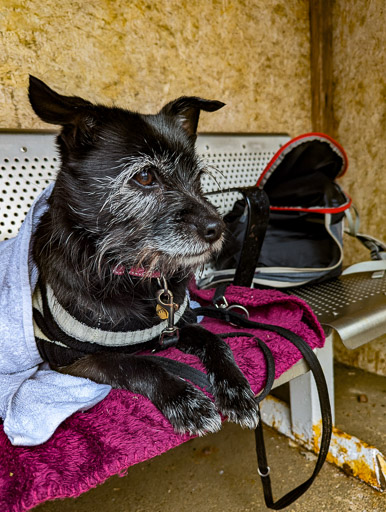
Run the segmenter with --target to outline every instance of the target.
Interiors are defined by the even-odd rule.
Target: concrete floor
[[[189,512],[196,509],[212,512],[243,512],[268,510],[264,504],[260,480],[256,472],[256,459],[253,433],[232,424],[225,424],[220,433],[193,440],[161,456],[130,468],[124,478],[112,477],[107,482],[75,499],[58,500],[46,503],[34,509],[37,512]],[[337,426],[386,452],[385,407],[386,379],[341,365],[335,365],[336,384]],[[284,510],[294,512],[313,512],[322,510],[330,512],[386,512],[386,494],[380,494],[365,484],[348,476],[333,466],[326,463],[312,486],[302,498]],[[266,447],[270,465],[273,488],[276,499],[309,477],[314,467],[315,456],[297,446],[271,429],[265,428]],[[357,400],[360,395],[367,396],[367,402]]]
[[[334,366],[335,389],[336,426],[341,429],[376,447],[386,456],[386,377],[378,376],[359,369],[347,366],[336,362]]]

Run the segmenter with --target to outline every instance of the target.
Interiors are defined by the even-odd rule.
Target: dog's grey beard
[[[182,272],[186,276],[193,273],[214,257],[215,254],[221,249],[222,243],[222,239],[220,239],[208,249],[204,252],[195,254],[189,253],[183,254],[178,250],[166,252],[168,250],[154,252],[152,249],[145,249],[138,261],[138,266],[151,269],[151,271],[159,270],[164,275],[169,275]],[[172,249],[173,246],[168,246],[168,249]],[[150,265],[146,263],[150,261]]]
[[[194,250],[193,245],[189,244],[177,243],[177,237],[170,236],[170,244],[167,238],[161,243],[152,245],[144,246],[133,251],[128,246],[127,250],[119,244],[119,240],[114,240],[111,236],[106,240],[101,240],[97,253],[97,262],[98,270],[101,271],[102,265],[109,264],[112,268],[117,265],[123,265],[125,268],[136,267],[145,269],[148,276],[157,271],[166,276],[171,276],[177,273],[182,277],[186,277],[194,272],[210,260],[222,247],[222,238],[202,251],[201,243],[199,249]]]

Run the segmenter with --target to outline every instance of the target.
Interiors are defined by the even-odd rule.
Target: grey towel
[[[31,240],[41,216],[48,207],[47,201],[54,185],[50,185],[35,201],[25,219],[17,236],[9,240],[0,242],[0,416],[4,421],[4,430],[12,444],[30,446],[43,443],[51,436],[60,423],[75,412],[86,410],[102,400],[111,390],[110,386],[97,384],[89,380],[60,374],[51,370],[42,360],[35,344],[32,316],[32,295],[38,279],[38,271],[31,254]]]

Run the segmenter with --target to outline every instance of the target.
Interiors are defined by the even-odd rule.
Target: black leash
[[[234,325],[247,328],[257,328],[277,333],[289,341],[299,350],[306,361],[315,379],[321,408],[322,422],[322,436],[318,458],[312,475],[307,480],[275,502],[273,496],[270,475],[270,470],[267,459],[260,410],[258,410],[259,423],[255,431],[256,450],[258,465],[258,473],[261,478],[266,506],[274,510],[283,509],[295,501],[309,489],[318,474],[328,454],[332,430],[332,418],[327,386],[322,369],[318,360],[311,348],[302,338],[291,331],[279,326],[252,321],[242,315],[224,308],[208,306],[199,308],[194,310],[196,314],[223,320]],[[158,356],[147,356],[154,357],[167,370],[211,392],[210,385],[206,375],[202,372],[182,363]],[[275,376],[275,365],[273,356],[267,345],[252,333],[234,331],[229,333],[219,334],[221,338],[242,337],[251,337],[256,339],[265,357],[267,365],[267,381],[263,390],[256,398],[258,405],[271,391]]]
[[[328,454],[332,431],[332,418],[328,390],[323,371],[317,358],[310,347],[302,338],[291,331],[282,327],[253,321],[233,311],[228,311],[223,308],[209,306],[196,309],[197,314],[226,321],[247,328],[257,328],[277,333],[292,343],[301,353],[313,374],[316,383],[320,404],[322,420],[322,436],[318,458],[313,472],[310,478],[275,502],[273,498],[270,476],[270,469],[268,465],[265,447],[260,410],[259,411],[260,422],[255,430],[256,449],[258,464],[258,472],[261,478],[266,506],[277,511],[286,507],[292,503],[308,490],[319,472]],[[268,380],[271,376],[271,388],[275,372],[271,370],[268,374]],[[266,384],[265,391],[269,388]]]
[[[158,356],[152,356],[146,355],[145,357],[158,363],[166,370],[182,378],[190,381],[199,387],[204,389],[211,393],[213,392],[207,375],[203,372],[192,367],[187,364],[164,357]],[[217,335],[222,338],[239,337],[251,337],[257,340],[258,345],[261,349],[265,357],[267,365],[267,381],[262,391],[256,398],[257,403],[264,399],[270,392],[275,378],[275,364],[273,356],[271,352],[265,343],[254,335],[250,333],[240,332],[230,332],[232,333],[221,334]]]
[[[211,386],[206,374],[203,372],[192,367],[185,363],[180,362],[166,357],[156,356],[144,355],[141,357],[146,357],[147,360],[152,360],[161,366],[167,371],[184,379],[184,380],[188,380],[199,387],[206,390],[210,393],[212,392]]]
[[[257,397],[255,398],[257,403],[259,403],[270,393],[275,377],[275,362],[272,353],[268,347],[263,341],[253,334],[241,331],[240,332],[233,331],[229,333],[218,334],[218,336],[222,338],[241,337],[250,337],[255,339],[258,343],[259,348],[261,349],[265,358],[267,366],[267,380],[265,385],[263,389]]]

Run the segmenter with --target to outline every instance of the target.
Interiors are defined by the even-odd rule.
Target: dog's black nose
[[[197,230],[198,234],[208,243],[213,243],[220,238],[224,228],[224,224],[222,220],[217,218],[211,217],[202,217],[196,222]]]
[[[201,207],[202,208],[194,208],[182,210],[178,213],[177,220],[185,225],[194,232],[203,240],[208,243],[213,243],[219,240],[226,226],[220,216],[214,215],[210,212],[205,211],[205,208]]]

